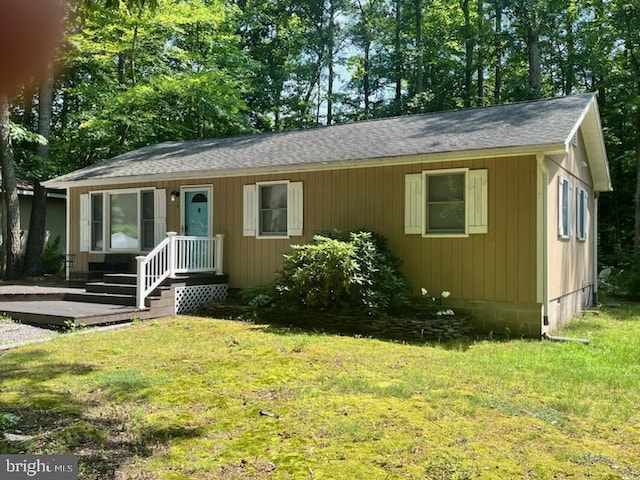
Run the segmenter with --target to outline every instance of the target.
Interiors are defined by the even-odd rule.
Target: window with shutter
[[[583,241],[587,239],[587,228],[588,206],[588,196],[587,191],[583,188],[579,187],[577,190],[577,197],[576,220],[576,233],[577,239]]]
[[[152,189],[126,189],[91,193],[81,197],[81,251],[104,252],[124,251],[131,252],[151,251],[158,242],[162,240],[166,233],[166,193],[164,189]],[[87,250],[82,250],[83,245]]]
[[[405,175],[405,234],[421,234],[425,236],[465,236],[471,234],[483,234],[488,232],[488,174],[486,169],[475,170],[463,169],[445,169]]]
[[[277,182],[263,182],[243,186],[243,236],[255,236],[259,238],[284,238],[292,236],[299,236],[303,234],[303,182],[275,181]]]
[[[558,198],[558,236],[563,239],[567,239],[571,237],[572,233],[572,218],[573,214],[572,209],[572,185],[570,180],[566,177],[560,175],[559,179]]]

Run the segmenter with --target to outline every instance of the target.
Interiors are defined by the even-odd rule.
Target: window
[[[488,169],[471,170],[464,168],[458,169],[434,170],[405,175],[405,234],[419,234],[425,236],[463,236],[488,233]]]
[[[245,185],[243,189],[243,235],[248,236],[254,236],[265,239],[272,238],[279,238],[303,235],[303,191],[302,182],[276,181]]]
[[[80,200],[81,251],[107,252],[128,251],[138,252],[151,250],[163,236],[166,229],[165,198],[165,191],[160,189],[149,190],[119,190],[107,192],[94,192],[90,194],[81,195]]]
[[[579,187],[577,190],[577,197],[576,220],[576,233],[578,240],[586,240],[587,236],[587,227],[588,205],[588,196],[587,191],[583,188]]]
[[[138,221],[139,217],[138,192],[134,193],[124,193],[106,194],[109,206],[109,250],[138,250],[139,246],[139,226]]]
[[[426,234],[466,234],[466,171],[448,173],[425,173],[426,203]]]
[[[559,180],[558,207],[558,236],[563,239],[567,239],[571,237],[572,233],[572,214],[573,216],[572,207],[572,186],[571,182],[567,177],[561,176]]]
[[[102,251],[104,246],[103,241],[103,231],[104,227],[103,220],[103,194],[91,194],[91,250],[96,251]]]
[[[279,183],[273,184],[258,185],[259,193],[259,236],[287,236],[288,229],[287,228],[287,183]]]

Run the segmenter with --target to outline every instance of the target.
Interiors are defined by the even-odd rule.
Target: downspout
[[[541,329],[543,333],[547,333],[545,327],[549,326],[548,274],[548,170],[545,155],[541,153],[536,155],[537,165],[537,253],[537,302],[541,304],[541,310],[542,322]]]
[[[593,257],[592,261],[593,275],[592,300],[593,306],[598,305],[598,283],[599,279],[598,274],[598,259],[599,237],[598,225],[599,217],[599,192],[594,192],[593,234]]]

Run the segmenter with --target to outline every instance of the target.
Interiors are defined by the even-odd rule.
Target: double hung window
[[[488,232],[488,173],[486,169],[471,170],[467,168],[432,170],[405,175],[405,234],[420,234],[426,237],[457,237],[475,234],[483,234]]]
[[[466,171],[447,173],[425,173],[426,203],[426,234],[466,234]]]
[[[587,240],[587,228],[588,206],[588,196],[587,191],[583,188],[579,187],[577,190],[577,194],[576,223],[576,235],[578,240]]]
[[[243,235],[248,236],[254,236],[258,238],[270,239],[284,238],[302,235],[303,231],[303,182],[277,181],[243,185]]]
[[[259,209],[259,236],[287,236],[288,200],[288,183],[276,183],[274,184],[262,184],[258,185]]]
[[[566,177],[563,176],[559,177],[558,198],[558,236],[562,239],[567,239],[571,237],[572,233],[572,218],[573,214],[572,207],[572,182]]]

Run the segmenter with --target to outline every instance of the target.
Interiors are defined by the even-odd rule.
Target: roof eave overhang
[[[602,128],[596,96],[594,94],[580,118],[565,141],[567,151],[574,135],[580,130],[582,131],[587,157],[594,185],[594,191],[599,192],[607,192],[613,190],[612,185]]]
[[[562,143],[553,143],[541,145],[509,147],[500,148],[420,154],[352,160],[342,160],[331,162],[321,162],[305,164],[296,164],[246,168],[239,168],[219,170],[204,170],[188,172],[154,173],[142,175],[115,177],[101,177],[77,180],[52,179],[43,184],[48,188],[53,188],[57,189],[141,183],[149,183],[151,177],[154,182],[211,178],[238,177],[248,175],[288,174],[293,173],[375,167],[429,163],[434,163],[446,161],[461,161],[477,159],[535,155],[541,154],[548,155],[561,154],[566,152],[566,145]]]

